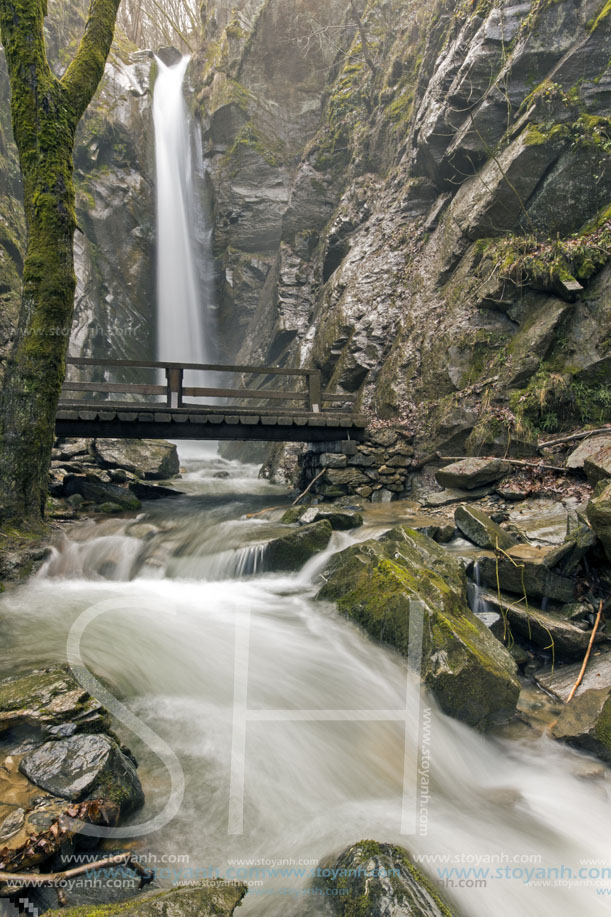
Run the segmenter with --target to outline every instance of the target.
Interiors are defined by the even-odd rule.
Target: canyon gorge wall
[[[196,145],[214,225],[219,351],[224,361],[320,366],[329,389],[357,395],[361,409],[383,424],[400,423],[415,434],[417,451],[529,453],[535,436],[580,424],[605,422],[611,415],[610,193],[611,14],[604,0],[552,0],[415,3],[383,0],[354,4],[344,0],[205,0],[201,8],[202,34],[188,71],[188,99],[202,143]],[[123,357],[152,351],[154,280],[153,152],[150,109],[154,65],[145,51],[116,47],[101,92],[82,126],[77,156],[80,232],[76,240],[78,286],[73,350]],[[0,337],[7,342],[15,312],[24,233],[5,104],[0,115],[0,177],[8,190],[0,205]],[[291,473],[294,449],[274,449],[269,472]],[[0,64],[0,94],[6,99],[6,78]]]

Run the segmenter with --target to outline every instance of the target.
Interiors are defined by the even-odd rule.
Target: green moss
[[[283,142],[264,134],[260,128],[252,121],[248,121],[240,130],[233,144],[224,156],[224,164],[231,169],[233,175],[239,171],[240,157],[244,151],[252,151],[256,153],[269,165],[273,167],[280,167],[286,160],[287,153]]]
[[[590,26],[590,31],[593,32],[611,15],[611,0],[606,0],[602,7],[601,11],[599,13],[593,21]]]

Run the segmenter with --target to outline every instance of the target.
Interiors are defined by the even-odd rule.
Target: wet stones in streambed
[[[611,482],[599,484],[593,496],[588,505],[587,510],[587,518],[595,534],[602,544],[607,560],[611,563]]]
[[[335,862],[323,862],[319,868],[320,877],[315,883],[327,891],[325,899],[330,902],[334,913],[338,917],[349,917],[358,913],[372,917],[385,917],[389,915],[417,915],[421,917],[459,917],[459,912],[449,901],[442,898],[437,887],[414,863],[405,849],[394,845],[365,840],[353,845],[345,850]]]
[[[457,527],[466,538],[483,549],[489,549],[500,548],[506,550],[518,544],[515,537],[503,529],[483,512],[476,508],[462,505],[456,508],[454,516]]]
[[[484,592],[479,595],[488,609],[496,611],[507,623],[502,629],[522,644],[530,645],[553,653],[556,661],[566,658],[582,657],[590,642],[591,628],[586,622],[574,623],[561,614],[546,611],[531,605],[527,607],[522,603],[515,603],[502,596],[500,602],[497,593]],[[598,644],[607,638],[600,632],[595,639]]]
[[[102,482],[94,475],[70,475],[65,476],[63,483],[63,494],[69,497],[75,494],[81,495],[85,501],[100,505],[109,504],[116,504],[124,511],[139,509],[141,505],[140,500],[129,491],[116,484]]]
[[[266,545],[262,563],[263,569],[272,572],[296,571],[315,555],[323,550],[328,546],[332,533],[331,523],[325,519],[299,528],[272,540]]]
[[[466,458],[449,465],[437,471],[435,475],[437,481],[443,488],[454,488],[471,490],[485,486],[499,481],[509,473],[511,466],[500,459]]]
[[[247,886],[227,883],[219,880],[161,891],[153,891],[136,897],[133,901],[93,907],[88,906],[47,911],[48,917],[114,917],[120,915],[124,917],[231,917],[239,906],[247,892]]]
[[[324,584],[317,595],[317,599],[337,602],[338,611],[363,627],[373,638],[392,645],[405,656],[409,648],[410,616],[414,608],[423,608],[423,678],[444,712],[471,725],[484,728],[509,717],[514,713],[519,691],[515,663],[508,652],[481,621],[468,609],[465,575],[460,563],[443,548],[426,536],[400,525],[377,540],[372,540],[355,545],[332,557],[323,574]]]
[[[109,718],[106,710],[79,685],[71,674],[67,666],[58,665],[7,678],[0,682],[0,733],[25,726],[37,727],[48,734],[69,724],[76,731],[99,732],[109,727]]]
[[[594,754],[606,762],[611,763],[611,685],[597,689],[589,689],[575,697],[566,705],[552,730],[552,734],[555,738],[581,750]]]
[[[562,603],[571,603],[575,596],[575,584],[572,579],[558,574],[551,568],[559,559],[557,551],[553,548],[546,548],[527,545],[518,545],[510,548],[500,556],[484,555],[477,559],[478,573],[482,584],[493,590],[499,589],[522,597],[526,596],[529,601],[549,599]],[[467,571],[469,576],[474,576],[474,563]]]
[[[100,798],[111,801],[119,807],[121,815],[126,815],[143,804],[144,796],[133,761],[124,754],[114,740],[104,735],[78,735],[64,739],[45,743],[23,757],[20,764],[20,771],[34,784],[61,798],[76,802],[86,799]]]
[[[282,524],[297,522],[301,525],[307,525],[325,520],[329,522],[333,530],[349,530],[363,526],[363,515],[356,510],[326,505],[325,504],[307,507],[293,507],[286,511],[281,520]]]
[[[102,468],[119,468],[137,475],[141,478],[152,479],[168,479],[178,474],[180,470],[177,448],[174,444],[161,440],[134,440],[112,439],[99,439],[92,442],[92,453]]]

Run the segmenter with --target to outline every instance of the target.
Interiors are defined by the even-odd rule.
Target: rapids
[[[549,917],[611,914],[611,899],[596,892],[609,881],[567,888],[527,882],[523,869],[580,867],[583,859],[611,862],[610,771],[596,761],[528,731],[484,737],[442,715],[428,696],[421,700],[422,721],[414,709],[406,709],[406,660],[372,641],[313,596],[326,556],[355,540],[373,536],[383,529],[379,522],[350,534],[335,535],[329,550],[293,575],[259,574],[256,551],[280,524],[257,514],[263,508],[288,504],[282,489],[255,478],[256,468],[197,455],[193,447],[181,457],[188,470],[177,486],[190,489],[189,496],[149,504],[138,518],[80,522],[56,547],[41,572],[24,585],[0,597],[0,619],[5,645],[2,675],[65,660],[68,632],[81,613],[106,599],[112,606],[85,629],[81,649],[87,666],[125,706],[173,748],[185,776],[185,796],[177,816],[162,829],[138,839],[136,849],[160,867],[163,884],[215,875],[242,878],[254,864],[253,884],[240,912],[246,915],[325,914],[325,900],[304,893],[312,865],[364,837],[400,843],[415,854],[450,858],[425,867],[432,875],[448,866],[490,868],[486,887],[475,887],[473,874],[451,890],[467,917]],[[131,821],[142,824],[164,808],[170,791],[169,774],[153,752],[125,729],[118,730],[138,758],[147,804]],[[430,760],[429,801],[416,778],[420,733]],[[402,793],[408,810],[420,805],[419,834],[401,835]],[[289,862],[280,868],[304,873],[261,879],[257,869],[273,868],[272,861]]]

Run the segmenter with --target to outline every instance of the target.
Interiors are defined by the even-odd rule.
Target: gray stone
[[[120,749],[115,741],[104,735],[77,735],[63,740],[47,742],[24,756],[20,764],[20,771],[33,783],[58,797],[76,802],[89,798],[107,799],[119,806],[122,814],[126,814],[143,805],[144,797],[134,764]]]
[[[63,482],[63,493],[69,497],[75,494],[81,495],[85,501],[100,504],[117,504],[123,510],[132,510],[139,509],[141,505],[140,500],[128,491],[117,485],[102,482],[94,475],[67,475]]]
[[[608,560],[611,562],[611,482],[605,484],[599,485],[588,505],[587,510],[587,517],[594,532],[602,544]]]
[[[611,437],[607,437],[607,441],[596,452],[591,454],[585,458],[583,467],[589,482],[594,485],[601,481],[607,481],[611,476]]]
[[[332,529],[337,530],[348,530],[359,527],[363,524],[363,516],[357,511],[344,509],[340,510],[323,506],[314,506],[306,509],[299,518],[300,524],[305,525],[318,522],[322,520],[327,520],[331,525]]]
[[[611,763],[611,686],[587,690],[572,699],[564,709],[552,729],[552,733],[555,738],[579,749],[596,755],[606,762]]]
[[[511,470],[511,466],[499,459],[466,458],[438,470],[435,475],[438,482],[442,487],[453,488],[460,488],[469,490],[499,481]]]
[[[579,675],[582,665],[581,661],[570,665],[553,666],[545,667],[534,674],[535,681],[548,693],[561,700],[566,702]],[[589,689],[611,688],[611,650],[601,647],[592,653],[581,684],[576,693],[576,698]]]
[[[305,525],[296,530],[269,542],[266,546],[263,561],[264,569],[271,571],[291,571],[299,569],[309,559],[326,548],[332,535],[332,527],[329,521],[325,519],[309,525]]]
[[[455,511],[454,517],[457,526],[464,536],[477,545],[485,549],[491,549],[500,548],[505,550],[516,545],[516,539],[488,517],[485,513],[474,507],[458,506]]]
[[[607,447],[611,448],[611,434],[603,434],[585,438],[571,453],[568,457],[566,463],[566,467],[574,469],[583,469],[586,459],[596,455],[603,447]]]
[[[519,545],[508,550],[505,555],[498,557],[483,556],[477,561],[481,582],[492,589],[497,589],[497,576],[502,590],[523,596],[525,591],[529,600],[542,599],[546,598],[565,603],[573,601],[575,594],[575,586],[572,580],[553,572],[546,563],[546,557],[552,549],[537,548],[529,545]]]
[[[174,444],[161,440],[98,439],[93,442],[93,454],[103,467],[112,468],[119,468],[135,473],[144,478],[159,479],[166,479],[175,476],[180,471],[177,449]]]
[[[475,500],[488,495],[491,491],[491,487],[485,486],[470,491],[459,489],[447,488],[439,492],[428,493],[423,496],[420,501],[424,507],[440,507],[460,502]]]

